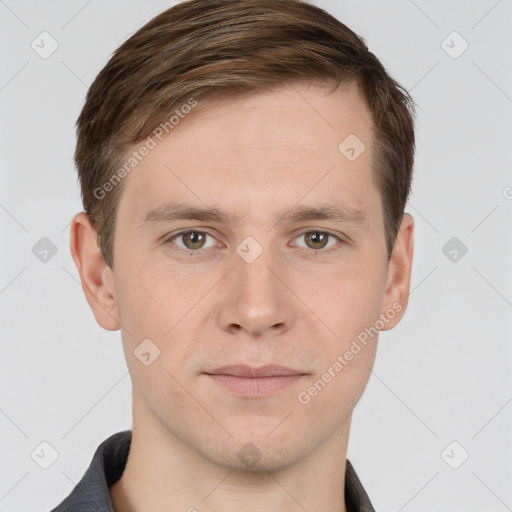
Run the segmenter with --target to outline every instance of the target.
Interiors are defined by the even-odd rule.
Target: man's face
[[[125,180],[116,223],[113,278],[117,316],[121,326],[124,349],[134,388],[134,428],[157,429],[215,464],[243,468],[252,455],[256,468],[267,470],[285,467],[308,455],[324,443],[348,436],[351,414],[369,379],[376,351],[377,336],[369,337],[352,359],[336,365],[361,334],[392,307],[387,289],[388,270],[381,197],[371,177],[372,119],[356,87],[329,95],[320,87],[294,86],[236,101],[226,102],[192,114],[152,149]],[[147,213],[178,202],[182,205],[225,212],[225,219],[159,219],[154,215],[146,223]],[[267,365],[282,365],[299,375],[292,377],[277,376],[262,378],[235,376],[220,368],[234,364],[257,368]],[[335,206],[346,213],[346,218],[278,218],[296,209],[321,208]],[[147,367],[133,353],[146,338],[146,359],[155,357],[157,346],[161,354]],[[365,146],[355,146],[353,135],[339,150],[340,142],[353,133]],[[329,368],[331,377],[318,384]],[[317,382],[317,392],[307,392]],[[187,229],[195,233],[177,235]]]

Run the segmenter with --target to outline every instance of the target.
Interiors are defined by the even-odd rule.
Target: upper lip
[[[252,367],[248,365],[231,365],[220,367],[212,371],[206,373],[210,375],[228,375],[244,377],[261,377],[280,376],[301,375],[304,373],[284,366],[271,364],[258,367]]]

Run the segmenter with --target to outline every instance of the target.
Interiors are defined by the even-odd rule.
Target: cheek
[[[376,344],[372,343],[365,347],[348,362],[336,364],[335,362],[325,368],[325,372],[318,375],[300,390],[300,394],[296,398],[309,416],[317,418],[327,429],[335,427],[341,421],[349,417],[362,395],[370,377],[376,352]]]
[[[304,287],[305,301],[309,301],[312,311],[318,312],[318,316],[330,327],[331,332],[327,331],[327,339],[334,337],[340,341],[342,345],[367,327],[374,324],[379,317],[383,301],[387,276],[384,268],[377,268],[375,263],[372,265],[359,264],[322,276],[321,280],[315,281],[322,286]]]
[[[169,425],[176,424],[176,417],[187,417],[200,416],[201,411],[197,404],[179,383],[183,380],[181,375],[176,372],[174,368],[169,367],[168,360],[169,358],[164,347],[159,358],[154,361],[150,366],[146,367],[140,364],[138,360],[133,360],[130,366],[130,371],[133,387],[145,407],[149,408],[154,416],[159,418]]]
[[[310,388],[305,388],[306,395],[302,403],[308,401],[312,414],[340,416],[356,404],[362,394],[370,376],[376,354],[378,331],[375,327],[380,315],[385,288],[386,276],[385,267],[374,262],[362,262],[358,265],[334,274],[324,281],[323,292],[310,295],[311,309],[320,312],[320,317],[329,328],[324,336],[316,337],[317,350],[322,352],[322,365],[309,382]],[[339,411],[330,410],[330,404],[338,404]]]
[[[118,270],[117,280],[119,284],[116,288],[117,303],[121,318],[127,330],[134,331],[144,335],[162,336],[172,327],[175,316],[180,313],[180,307],[186,300],[186,289],[178,276],[173,277],[169,270],[161,266],[148,266],[147,262],[138,262],[132,258],[130,263]]]
[[[125,269],[119,268],[119,286],[117,290],[119,315],[122,325],[122,334],[127,360],[133,360],[134,370],[139,371],[139,362],[134,357],[134,352],[144,339],[149,339],[156,346],[155,351],[159,355],[151,367],[160,365],[178,378],[182,374],[189,346],[189,341],[194,338],[194,329],[198,329],[204,317],[208,318],[204,309],[208,301],[199,301],[212,286],[211,279],[203,279],[197,284],[182,272],[172,271],[167,265],[144,265],[133,260]],[[170,384],[176,384],[168,374],[162,374],[163,380],[170,379]]]
[[[343,282],[331,285],[331,293],[325,293],[323,309],[325,321],[334,333],[326,331],[327,335],[316,338],[316,350],[321,353],[321,364],[316,368],[316,372],[301,389],[302,395],[297,396],[298,402],[307,409],[312,416],[323,419],[326,423],[326,428],[332,427],[350,414],[362,395],[370,377],[376,354],[378,335],[375,325],[379,318],[381,303],[379,299],[381,292],[372,279],[365,280],[353,278],[354,280],[347,279]]]

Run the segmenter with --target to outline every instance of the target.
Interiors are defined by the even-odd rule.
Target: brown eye
[[[204,244],[206,238],[205,234],[197,231],[191,231],[181,235],[185,246],[190,249],[197,249],[201,248]]]
[[[322,249],[326,246],[328,239],[330,235],[324,232],[313,231],[315,232],[309,232],[304,234],[306,242],[311,248],[316,249]]]
[[[343,241],[338,237],[331,233],[318,230],[319,231],[310,231],[302,233],[298,238],[299,239],[304,238],[306,246],[302,245],[299,246],[304,247],[311,252],[319,252],[324,249],[327,249],[322,252],[327,252],[331,247],[336,244],[336,241]],[[327,248],[330,238],[333,242]]]
[[[176,245],[180,248],[185,250],[196,251],[205,248],[205,244],[207,237],[214,238],[207,233],[202,231],[196,230],[189,230],[177,234],[171,237],[167,242]],[[174,241],[181,241],[181,245]]]

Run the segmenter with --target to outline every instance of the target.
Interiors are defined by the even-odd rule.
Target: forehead
[[[269,91],[243,97],[239,96],[201,102],[173,131],[169,138],[189,140],[190,135],[195,138],[200,134],[204,136],[204,146],[214,144],[217,149],[228,149],[233,152],[252,148],[261,150],[263,145],[272,147],[313,149],[327,151],[334,149],[337,155],[339,141],[350,132],[359,134],[360,138],[366,138],[373,125],[372,117],[357,86],[353,85],[344,85],[333,92],[325,85],[317,84],[304,85],[291,84]],[[197,150],[201,150],[203,144],[195,144]],[[293,158],[293,153],[287,152],[287,158]]]
[[[199,205],[203,197],[211,202],[223,202],[237,194],[244,197],[244,202],[263,205],[269,201],[286,201],[294,203],[309,190],[313,193],[338,188],[336,196],[346,199],[357,188],[368,189],[374,183],[371,178],[372,120],[370,113],[356,86],[340,88],[332,92],[324,86],[294,84],[265,93],[201,103],[181,119],[180,123],[142,159],[128,177],[121,200],[140,213],[171,197],[187,195]],[[345,140],[354,147],[354,141],[361,145],[354,148],[361,154],[355,159],[347,158]]]

